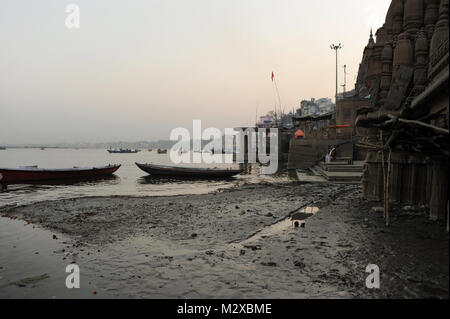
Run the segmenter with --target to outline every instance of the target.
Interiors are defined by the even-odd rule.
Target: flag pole
[[[280,116],[280,122],[281,120],[281,116],[283,111],[282,108],[281,100],[277,84],[275,77],[274,72],[272,72],[272,81],[274,84],[276,91],[278,99],[279,104]]]

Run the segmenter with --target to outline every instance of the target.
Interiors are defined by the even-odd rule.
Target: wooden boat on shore
[[[167,152],[167,149],[159,149],[157,150],[158,154],[167,154],[168,150]]]
[[[77,167],[65,169],[41,169],[36,166],[29,166],[16,169],[0,168],[0,183],[2,184],[2,188],[5,189],[7,184],[15,184],[28,182],[32,182],[54,180],[74,179],[98,177],[111,175],[120,168],[121,165],[107,165],[109,166],[97,167],[81,168]]]
[[[122,149],[116,150],[110,149],[106,150],[111,154],[132,154],[140,152],[140,150]]]
[[[201,168],[179,167],[169,166],[150,164],[143,164],[135,163],[139,168],[150,175],[161,176],[191,177],[195,177],[204,178],[208,177],[211,178],[229,178],[237,175],[241,173],[242,171],[238,169],[229,169],[207,168]]]

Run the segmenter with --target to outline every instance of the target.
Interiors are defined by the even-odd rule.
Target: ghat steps
[[[297,174],[300,181],[323,182],[327,181],[329,182],[352,183],[359,183],[361,179],[363,164],[363,162],[354,162],[352,165],[345,162],[321,163],[313,166],[308,170],[312,173],[311,176],[305,177],[305,175],[301,176],[300,173]]]

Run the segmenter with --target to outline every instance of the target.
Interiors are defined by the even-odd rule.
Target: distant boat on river
[[[107,151],[111,154],[128,154],[137,153],[141,151],[136,149],[135,150],[127,149],[121,149],[117,150],[113,149],[108,149]]]

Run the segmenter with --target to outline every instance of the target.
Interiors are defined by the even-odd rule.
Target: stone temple
[[[434,220],[448,218],[448,174],[449,152],[448,134],[449,130],[449,91],[448,87],[449,67],[449,0],[393,0],[387,13],[384,25],[376,31],[375,38],[371,33],[368,45],[365,47],[353,95],[340,100],[341,107],[347,105],[355,114],[355,126],[361,138],[357,146],[367,150],[362,179],[365,198],[372,200],[385,200],[385,212],[391,203],[400,203],[421,204],[428,207],[430,218]]]

